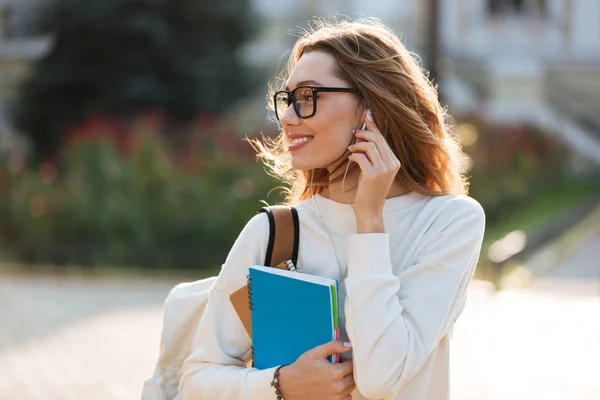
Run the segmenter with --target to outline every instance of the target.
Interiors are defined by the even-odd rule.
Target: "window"
[[[530,17],[545,17],[547,14],[547,0],[487,0],[487,7],[488,13],[492,16],[507,16],[512,15]]]

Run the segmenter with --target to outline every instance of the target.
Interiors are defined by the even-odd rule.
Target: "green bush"
[[[140,124],[119,141],[112,135],[95,132],[79,135],[67,144],[56,162],[43,164],[38,170],[23,168],[14,156],[0,165],[0,184],[5,188],[0,195],[0,230],[4,243],[20,260],[31,263],[50,263],[54,264],[139,266],[149,268],[198,268],[222,263],[235,238],[248,219],[257,212],[270,189],[277,184],[252,157],[236,154],[211,140],[202,142],[196,134],[174,146],[146,124]],[[220,132],[215,135],[222,137],[229,135],[231,139],[220,142],[232,143],[233,134]],[[268,203],[276,203],[283,199],[270,197]]]
[[[486,213],[487,226],[477,274],[481,278],[490,278],[494,275],[493,262],[489,259],[488,250],[491,244],[513,231],[523,231],[527,237],[543,229],[556,218],[599,189],[598,184],[600,171],[592,165],[588,164],[559,141],[533,127],[523,126],[492,127],[475,118],[463,120],[457,128],[457,132],[472,163],[469,171],[470,179],[470,194],[481,203]]]

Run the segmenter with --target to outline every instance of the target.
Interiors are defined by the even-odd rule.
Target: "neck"
[[[336,202],[344,204],[353,204],[358,184],[359,171],[354,171],[354,173],[348,173],[344,183],[343,179],[335,182],[331,182],[331,177],[329,186],[321,194],[322,196],[330,199]],[[409,192],[403,185],[394,180],[386,198],[395,197],[403,195]],[[343,171],[341,176],[343,177]]]
[[[357,178],[353,177],[347,176],[344,184],[344,188],[342,190],[342,181],[334,182],[330,182],[329,186],[320,194],[336,202],[344,204],[353,204],[356,192],[357,184]]]

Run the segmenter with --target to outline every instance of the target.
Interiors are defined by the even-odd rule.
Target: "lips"
[[[290,151],[296,150],[305,145],[313,139],[313,136],[305,135],[288,135],[289,142],[288,146],[289,146]]]

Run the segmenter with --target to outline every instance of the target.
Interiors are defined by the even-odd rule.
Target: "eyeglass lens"
[[[315,101],[312,88],[298,87],[291,92],[291,99],[287,92],[280,92],[275,95],[275,106],[278,118],[282,117],[286,110],[292,102],[297,115],[302,118],[312,115],[314,112]]]

